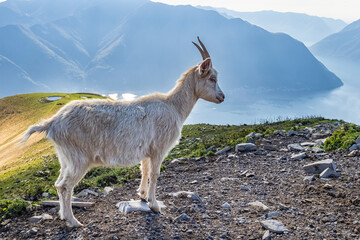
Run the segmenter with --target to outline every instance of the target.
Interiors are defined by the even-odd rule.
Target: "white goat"
[[[60,174],[55,184],[60,202],[60,218],[66,220],[71,227],[83,226],[73,215],[71,204],[71,199],[73,188],[82,178],[88,169],[95,166],[123,166],[141,163],[142,180],[138,192],[141,199],[149,202],[149,207],[155,212],[161,212],[155,197],[156,182],[160,172],[160,167],[164,158],[179,139],[184,121],[188,116],[199,98],[216,103],[222,103],[225,97],[217,83],[217,71],[212,68],[211,57],[198,37],[201,47],[193,42],[200,52],[203,58],[203,62],[189,69],[177,82],[176,86],[167,94],[155,93],[130,101],[91,100],[73,101],[65,106],[53,117],[40,123],[29,127],[22,141],[25,142],[33,132],[46,132],[48,138],[54,143],[61,166]]]

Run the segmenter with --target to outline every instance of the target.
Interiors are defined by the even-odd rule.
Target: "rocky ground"
[[[115,207],[118,202],[137,198],[136,192],[140,179],[133,180],[121,187],[117,187],[107,195],[100,194],[96,196],[90,194],[83,200],[97,203],[92,208],[74,208],[75,215],[85,227],[72,229],[66,227],[65,223],[59,219],[56,207],[34,207],[23,216],[4,221],[0,227],[0,239],[178,239],[265,239],[266,230],[260,223],[265,220],[275,220],[283,224],[286,229],[281,228],[277,234],[274,229],[270,231],[270,239],[360,239],[360,156],[354,152],[349,156],[350,151],[344,150],[323,153],[317,147],[334,129],[334,125],[327,124],[297,132],[280,132],[269,137],[252,136],[257,150],[240,146],[237,153],[234,148],[219,155],[193,159],[181,159],[166,163],[167,169],[161,173],[158,184],[157,196],[167,207],[159,214],[143,212],[122,213]],[[333,160],[337,170],[342,172],[339,178],[320,178],[320,174],[308,174],[303,170],[304,165],[329,158]],[[49,214],[48,218],[31,224],[29,217],[45,214]],[[180,191],[189,191],[195,194],[193,198],[188,198],[186,193],[178,196],[169,195]],[[264,206],[248,205],[252,202],[261,202]],[[301,142],[303,149],[296,145],[288,145]],[[94,190],[101,193],[100,188]]]

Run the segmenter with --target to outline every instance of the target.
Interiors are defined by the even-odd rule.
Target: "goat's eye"
[[[210,79],[208,79],[212,82],[216,82],[216,78],[214,77],[210,77]]]

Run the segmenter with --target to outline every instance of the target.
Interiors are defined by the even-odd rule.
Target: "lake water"
[[[262,96],[254,96],[249,93],[240,93],[243,95],[237,105],[225,102],[219,105],[210,103],[200,100],[195,107],[186,122],[187,124],[200,123],[223,124],[247,124],[260,123],[267,120],[274,121],[283,119],[310,116],[321,116],[327,118],[341,119],[353,123],[360,124],[360,65],[348,63],[341,63],[334,61],[323,59],[319,59],[344,82],[344,86],[327,93],[309,97],[285,98],[280,100]],[[229,102],[231,102],[231,93]],[[226,95],[226,89],[224,91]]]

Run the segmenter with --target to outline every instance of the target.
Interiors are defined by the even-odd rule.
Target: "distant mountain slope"
[[[321,56],[321,57],[332,58],[339,60],[343,60],[350,61],[360,62],[360,20],[357,20],[346,27],[341,31],[337,33],[331,35],[322,40],[311,47],[311,51],[315,54]]]
[[[48,87],[39,82],[34,81],[28,74],[28,73],[14,63],[9,59],[5,57],[0,55],[0,76],[8,76],[6,77],[0,77],[0,85],[2,86],[0,89],[0,96],[5,96],[9,92],[18,93],[22,93],[23,89],[27,89],[29,91],[34,91],[40,88],[46,89],[44,88]]]
[[[223,15],[229,18],[237,17],[259,26],[271,32],[283,32],[303,42],[309,46],[319,41],[329,35],[338,32],[346,26],[346,23],[341,20],[307,15],[307,14],[288,12],[285,13],[281,12],[270,11],[248,12],[239,12],[223,8],[201,7],[200,8],[217,11]]]
[[[137,11],[112,34],[112,38],[105,43],[89,67],[93,67],[87,76],[97,84],[94,85],[110,88],[121,83],[132,90],[142,86],[150,86],[154,89],[167,90],[174,84],[174,79],[178,78],[183,71],[201,60],[200,55],[190,42],[197,35],[201,36],[208,47],[214,60],[214,65],[220,72],[220,83],[229,89],[244,88],[254,88],[278,91],[316,91],[335,88],[342,84],[340,80],[313,57],[306,47],[301,43],[284,34],[273,34],[239,19],[227,19],[212,11],[206,11],[188,6],[171,6],[155,3],[148,3]],[[109,79],[109,82],[97,82],[97,79]]]
[[[199,53],[191,43],[199,35],[207,45],[214,60],[214,65],[220,72],[221,84],[225,90],[233,91],[236,96],[238,88],[248,91],[259,91],[306,94],[335,88],[341,86],[342,82],[313,57],[304,45],[285,34],[273,34],[239,19],[228,19],[213,11],[207,11],[189,6],[173,6],[141,0],[103,1],[98,0],[90,1],[79,0],[79,3],[69,3],[59,7],[59,12],[51,16],[54,6],[62,5],[58,0],[54,0],[54,5],[49,4],[46,0],[30,0],[23,4],[21,0],[8,0],[6,6],[23,15],[28,12],[34,14],[34,25],[8,25],[0,28],[0,39],[7,39],[0,46],[0,54],[18,66],[35,82],[42,82],[55,91],[72,91],[111,92],[133,92],[140,94],[152,91],[168,91],[183,72],[201,61]],[[3,71],[10,74],[0,76],[3,80],[15,77],[9,71]],[[33,90],[19,87],[24,93]],[[42,87],[34,91],[45,91]],[[51,21],[56,16],[62,17]],[[9,90],[8,95],[15,93]],[[80,1],[83,8],[79,7]]]
[[[62,57],[56,53],[58,47],[44,44],[41,40],[28,29],[24,27],[16,25],[7,25],[7,26],[0,28],[0,39],[7,39],[7,41],[3,41],[0,45],[0,54],[9,59],[28,73],[29,76],[35,81],[41,81],[50,87],[57,87],[63,84],[73,84],[76,86],[76,81],[83,79],[83,71],[75,64],[69,60]],[[6,79],[10,77],[4,74],[1,78]]]

